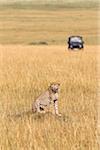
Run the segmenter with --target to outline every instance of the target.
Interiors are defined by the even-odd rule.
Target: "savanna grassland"
[[[47,8],[36,9],[24,9],[4,8],[3,10],[1,6],[0,17],[0,43],[3,44],[24,44],[28,45],[32,44],[36,44],[44,40],[47,44],[52,45],[65,45],[66,43],[66,39],[71,35],[81,35],[83,36],[86,43],[87,44],[92,45],[90,44],[97,45],[98,43],[97,36],[98,32],[97,28],[98,24],[98,13],[97,9],[90,8],[82,9],[84,8],[78,9],[71,9],[65,9],[67,8],[61,9],[56,9],[48,10]]]
[[[99,47],[97,39],[97,9],[69,9],[45,10],[19,9],[9,8],[0,10],[0,82],[0,149],[3,150],[75,150],[99,150],[97,135],[97,81],[96,77],[97,71],[97,51]],[[61,118],[55,117],[52,113],[42,114],[32,114],[31,109],[32,103],[38,95],[46,89],[47,89],[51,82],[60,82],[61,86],[59,102],[59,109],[62,116]],[[66,39],[68,35],[78,34],[83,36],[85,41],[85,46],[84,50],[72,52],[67,50],[66,43]],[[44,41],[49,45],[38,45],[38,43]],[[53,109],[51,105],[51,112]]]
[[[18,149],[29,150],[36,149],[42,150],[46,149],[71,150],[97,150],[98,148],[96,136],[97,134],[96,128],[97,122],[97,117],[96,103],[97,105],[96,94],[97,85],[96,78],[96,46],[90,46],[86,47],[84,51],[76,52],[70,52],[66,51],[64,46],[22,46],[18,45],[14,46],[8,46],[0,46],[1,53],[0,56],[1,61],[0,80],[0,144],[0,148],[4,150],[6,149],[9,150],[13,149],[20,150]],[[61,82],[61,87],[59,103],[59,109],[62,114],[61,118],[54,117],[51,113],[44,115],[31,114],[31,105],[33,100],[42,92],[47,88],[49,84],[54,81]],[[52,112],[52,106],[51,109]]]

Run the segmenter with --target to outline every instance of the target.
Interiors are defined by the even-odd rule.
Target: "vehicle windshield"
[[[69,39],[71,40],[69,41],[74,42],[82,42],[81,38],[77,37],[73,37]]]

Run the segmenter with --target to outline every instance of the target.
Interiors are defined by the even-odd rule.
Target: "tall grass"
[[[96,90],[97,86],[96,75],[96,47],[94,46],[86,47],[84,51],[74,52],[70,52],[66,51],[64,46],[24,46],[20,46],[0,46],[0,61],[1,59],[0,68],[1,68],[0,73],[0,149],[5,150],[56,150],[54,149],[63,150],[97,150],[98,146],[96,138],[96,125],[97,121],[96,102]],[[54,81],[61,83],[61,87],[59,103],[59,109],[62,114],[61,118],[56,117],[50,113],[45,115],[31,114],[31,105],[37,96],[47,88],[49,84]],[[51,111],[53,109],[51,106]]]

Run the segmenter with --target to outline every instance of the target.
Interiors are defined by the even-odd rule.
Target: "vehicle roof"
[[[82,38],[82,36],[71,36],[68,38],[76,38],[74,37]]]

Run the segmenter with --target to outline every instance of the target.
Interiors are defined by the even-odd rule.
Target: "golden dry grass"
[[[14,46],[8,46],[0,46],[0,86],[0,149],[5,150],[56,150],[54,149],[63,150],[98,150],[98,145],[96,137],[97,133],[96,128],[97,119],[96,104],[96,92],[97,88],[96,73],[96,54],[97,46],[87,46],[84,51],[72,52],[66,51],[64,46],[22,46],[18,45]],[[52,81],[59,81],[61,84],[61,89],[59,103],[59,109],[62,114],[62,118],[55,117],[51,114],[42,115],[32,114],[31,111],[31,106],[32,102],[41,92],[45,90]]]
[[[62,9],[48,10],[44,10],[29,9],[15,9],[8,8],[4,9],[0,9],[0,43],[5,44],[29,44],[33,42],[44,41],[45,41],[49,44],[57,45],[55,44],[65,45],[67,40],[68,36],[73,35],[82,35],[84,39],[86,44],[94,45],[98,44],[97,38],[98,30],[97,25],[98,27],[98,13],[97,9],[79,9],[81,8],[75,9]]]

